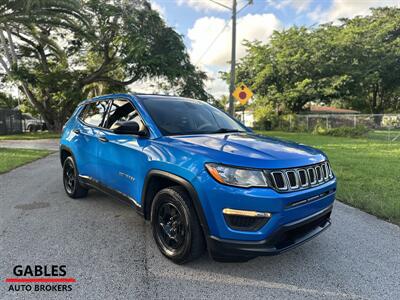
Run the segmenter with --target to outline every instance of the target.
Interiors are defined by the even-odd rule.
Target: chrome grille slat
[[[274,185],[278,190],[287,190],[288,188],[287,181],[285,177],[286,177],[282,171],[273,171],[275,172],[271,172],[272,177]],[[280,180],[282,180],[282,183],[284,184],[281,184]]]
[[[302,168],[296,168],[284,169],[278,170],[266,171],[266,174],[270,174],[270,180],[274,188],[279,191],[293,191],[305,189],[313,187],[324,183],[329,181],[333,179],[333,173],[329,162],[325,161],[325,162],[320,163]]]
[[[303,169],[298,169],[297,171],[300,183],[301,186],[303,187],[307,187],[309,183],[308,177],[307,175],[307,171]],[[304,182],[302,179],[302,176],[304,178]],[[303,176],[302,175],[303,173]]]
[[[288,185],[290,188],[291,189],[295,189],[299,188],[299,180],[295,171],[290,170],[285,172],[286,174]],[[294,182],[292,180],[293,178]]]
[[[322,167],[324,180],[327,180],[329,177],[328,167],[328,163],[326,162],[322,164]]]
[[[315,167],[317,182],[320,183],[323,181],[322,171],[320,166],[318,165]]]
[[[317,183],[316,176],[316,172],[314,168],[308,168],[307,171],[308,171],[307,173],[309,177],[310,186],[311,185],[315,185]],[[312,177],[311,175],[312,173]]]

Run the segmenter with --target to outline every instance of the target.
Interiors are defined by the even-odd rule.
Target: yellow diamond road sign
[[[236,88],[233,93],[233,97],[237,100],[243,105],[247,103],[248,101],[253,95],[252,91],[243,83],[240,83]]]

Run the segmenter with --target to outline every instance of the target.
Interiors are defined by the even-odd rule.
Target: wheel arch
[[[76,163],[75,157],[71,149],[68,147],[64,145],[61,145],[60,147],[60,151],[59,156],[60,154],[60,162],[62,167],[67,157],[72,156],[72,157]]]
[[[209,230],[206,218],[200,201],[197,193],[195,189],[191,183],[184,178],[174,174],[161,170],[154,169],[150,170],[146,176],[145,181],[142,192],[141,200],[144,216],[146,220],[150,219],[151,204],[156,193],[161,189],[165,187],[176,185],[182,186],[188,193],[191,199],[196,212],[200,222],[202,228],[205,235],[209,235]]]

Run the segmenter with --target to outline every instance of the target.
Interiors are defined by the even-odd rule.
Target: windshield
[[[195,134],[216,133],[239,132],[245,132],[246,128],[223,112],[202,101],[182,98],[157,98],[145,97],[142,103],[163,135],[178,135]]]

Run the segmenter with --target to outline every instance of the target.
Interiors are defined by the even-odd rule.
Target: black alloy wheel
[[[74,159],[70,156],[69,155],[64,162],[63,167],[63,181],[65,190],[68,196],[72,198],[81,198],[86,196],[88,192],[88,189],[81,185],[78,178],[78,173]]]
[[[67,193],[72,195],[75,189],[76,181],[76,176],[74,167],[70,160],[67,160],[64,167],[64,185]]]
[[[183,188],[178,186],[173,186],[159,191],[153,200],[151,212],[151,219],[153,234],[155,240],[162,254],[176,263],[180,264],[185,263],[198,257],[204,252],[205,246],[203,233],[190,198]]]
[[[160,238],[160,240],[166,249],[171,252],[179,251],[185,240],[188,227],[186,229],[184,218],[181,211],[172,203],[168,202],[164,202],[158,210],[158,221],[157,234]]]

